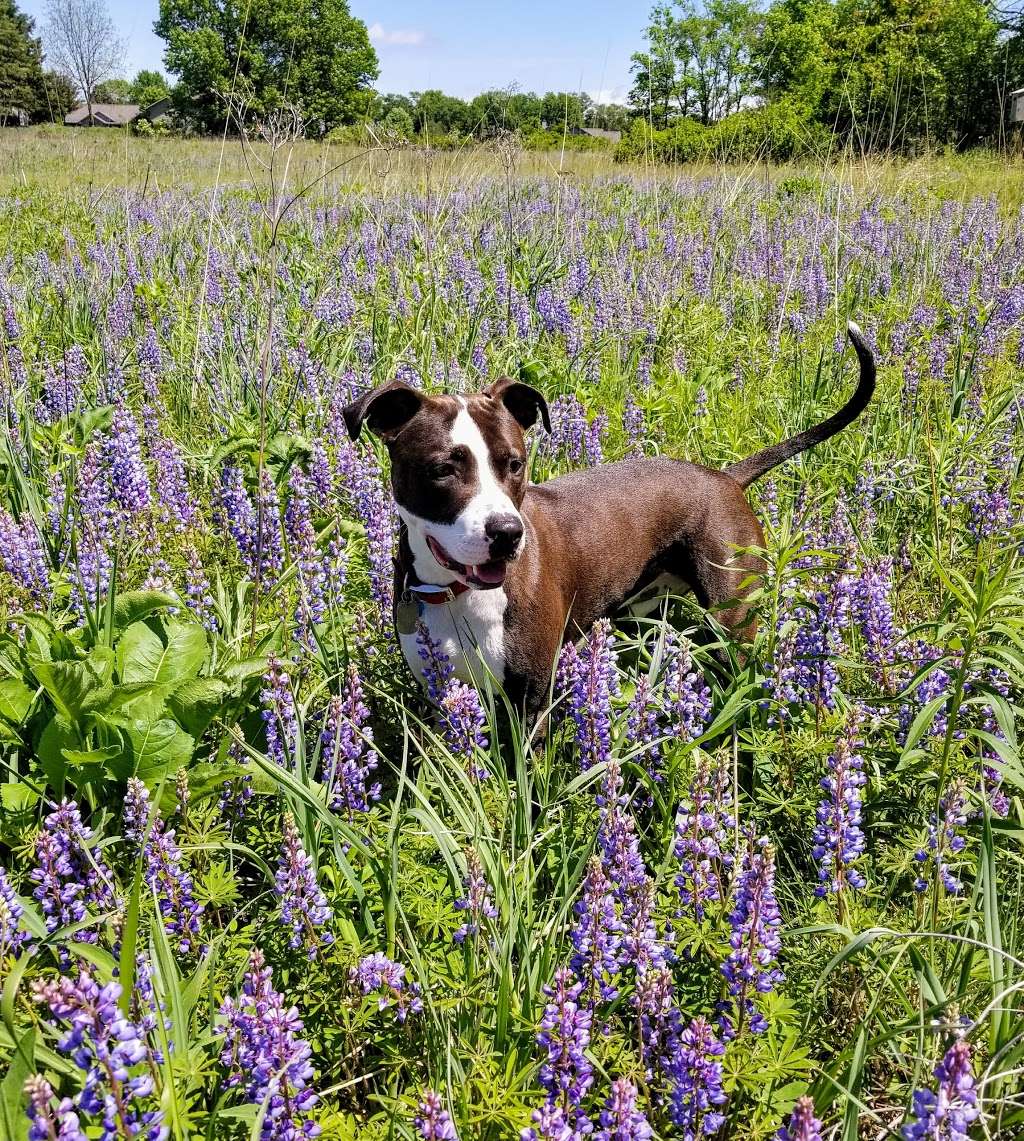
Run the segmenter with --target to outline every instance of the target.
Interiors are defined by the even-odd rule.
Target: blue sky
[[[436,87],[462,97],[515,84],[524,90],[583,90],[603,100],[624,98],[629,85],[629,56],[641,47],[651,0],[442,0],[431,2],[350,0],[353,13],[367,22],[380,62],[379,90],[399,93]],[[162,42],[151,31],[157,12],[157,0],[108,0],[109,10],[127,44],[127,72],[162,67]],[[44,0],[20,0],[19,5],[42,24]]]

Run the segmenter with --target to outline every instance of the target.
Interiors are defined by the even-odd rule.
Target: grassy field
[[[1018,746],[1024,685],[1024,226],[1020,165],[956,157],[904,165],[838,159],[830,168],[657,170],[616,167],[606,156],[519,153],[513,150],[341,152],[307,143],[163,140],[54,130],[0,131],[0,757],[0,1137],[229,1139],[538,1138],[1018,1138],[1024,1131],[1024,776]],[[531,437],[533,480],[631,454],[670,454],[721,466],[821,419],[851,392],[856,369],[843,330],[857,319],[880,361],[876,400],[852,429],[776,472],[750,493],[769,538],[754,646],[696,636],[708,622],[686,598],[649,621],[599,627],[561,659],[546,735],[508,716],[501,691],[462,689],[426,642],[439,711],[411,683],[391,632],[391,558],[396,522],[380,443],[348,440],[340,409],[369,386],[393,379],[455,393],[517,371],[549,395],[554,431]]]

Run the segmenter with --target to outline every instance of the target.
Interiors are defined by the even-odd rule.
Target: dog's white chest
[[[480,685],[485,682],[488,670],[500,684],[505,681],[505,651],[504,620],[508,599],[504,588],[488,590],[471,590],[459,596],[450,603],[441,605],[423,604],[420,616],[430,635],[452,662],[456,676],[465,682]],[[415,676],[422,682],[424,662],[420,656],[416,637],[414,633],[399,636],[403,652]]]

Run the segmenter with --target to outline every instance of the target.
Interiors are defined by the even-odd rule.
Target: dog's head
[[[395,499],[415,550],[420,539],[441,566],[474,587],[486,589],[503,585],[509,563],[523,550],[524,525],[520,509],[527,487],[525,431],[540,418],[550,431],[548,407],[541,393],[525,384],[503,377],[480,393],[466,396],[429,395],[396,381],[369,392],[345,408],[343,414],[350,436],[356,440],[364,425],[387,443],[391,464],[391,481]]]

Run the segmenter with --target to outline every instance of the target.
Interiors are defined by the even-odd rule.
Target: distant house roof
[[[166,96],[143,108],[140,112],[140,116],[149,120],[152,122],[168,114],[171,111],[172,101],[170,96]]]
[[[64,122],[69,125],[122,126],[132,121],[139,116],[140,106],[132,104],[93,103],[92,108],[92,120],[90,125],[88,108],[84,105],[74,110],[66,116]]]
[[[621,131],[615,130],[610,130],[588,127],[578,128],[574,133],[585,135],[595,138],[606,140],[613,143],[618,143],[621,139]]]

